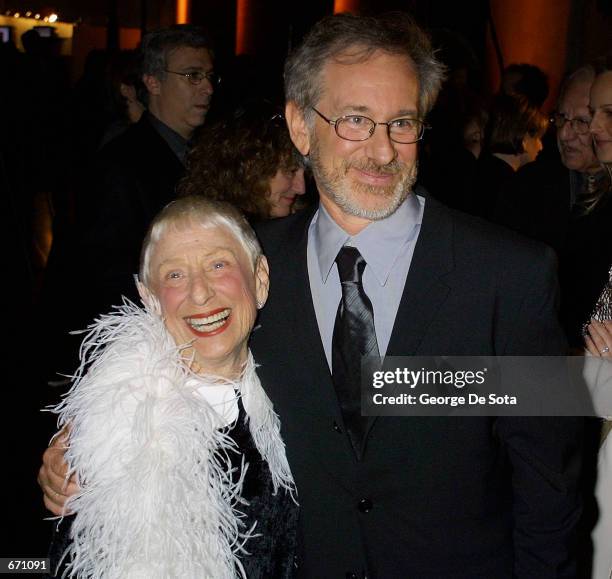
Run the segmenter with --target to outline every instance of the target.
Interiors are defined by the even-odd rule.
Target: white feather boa
[[[248,552],[247,540],[257,530],[245,528],[240,510],[242,483],[247,464],[232,476],[230,454],[240,451],[224,429],[221,417],[197,391],[202,385],[181,361],[180,351],[165,328],[161,317],[127,302],[116,311],[97,320],[83,343],[80,366],[72,389],[54,411],[59,413],[59,425],[71,425],[66,459],[82,490],[66,506],[77,515],[72,526],[70,549],[66,551],[68,576],[86,578],[231,578],[245,575],[238,556]],[[276,492],[281,487],[294,494],[294,485],[281,438],[279,420],[257,377],[251,353],[240,381],[233,385],[242,397],[254,443],[269,466]]]

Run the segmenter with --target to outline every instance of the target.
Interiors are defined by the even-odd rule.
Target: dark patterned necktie
[[[358,250],[353,247],[342,247],[336,258],[342,290],[342,298],[339,305],[335,322],[332,343],[332,376],[338,400],[341,407],[344,423],[355,451],[359,455],[367,423],[367,417],[361,417],[361,361],[364,356],[380,356],[375,332],[373,310],[371,302],[363,289],[362,278],[366,263]]]

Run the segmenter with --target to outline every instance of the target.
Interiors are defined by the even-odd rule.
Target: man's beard
[[[407,197],[416,181],[417,173],[417,162],[410,166],[396,159],[386,165],[379,165],[369,159],[359,162],[344,161],[340,167],[327,172],[320,156],[320,149],[317,140],[313,137],[309,154],[309,162],[316,182],[321,193],[327,196],[346,214],[374,221],[384,219],[394,213]],[[359,169],[373,174],[388,175],[400,175],[398,182],[393,186],[382,187],[349,180],[348,173],[351,168]],[[372,195],[387,201],[383,206],[373,208],[365,207],[359,204],[359,195]]]

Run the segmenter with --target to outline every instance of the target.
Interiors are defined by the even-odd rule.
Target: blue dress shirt
[[[364,290],[372,302],[374,313],[374,321],[380,355],[385,355],[421,226],[425,200],[422,196],[410,194],[402,205],[388,218],[372,222],[355,236],[349,236],[332,218],[321,204],[309,227],[307,249],[307,263],[311,292],[320,334],[326,357],[330,368],[333,330],[337,311],[341,296],[341,288],[335,259],[341,247],[347,244],[356,247],[367,262],[363,277]]]

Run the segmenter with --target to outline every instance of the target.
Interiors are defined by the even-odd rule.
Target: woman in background
[[[594,553],[592,575],[592,579],[609,579],[612,573],[612,438],[610,434],[612,422],[612,410],[607,406],[598,412],[605,418],[602,428],[602,441],[599,451],[595,495],[598,503],[599,517],[592,535]],[[604,166],[610,178],[607,189],[601,191],[593,201],[594,205],[609,206],[612,193],[612,67],[609,62],[595,79],[591,88],[589,108],[592,116],[590,126],[597,158]],[[597,375],[585,375],[590,385],[596,384],[598,389],[605,388],[612,389],[612,264],[609,263],[608,280],[596,304],[585,338],[587,349],[591,355],[607,359],[606,365],[602,363]],[[608,244],[611,237],[612,223],[608,219],[607,230],[602,237]],[[609,390],[597,396],[609,402],[612,397]]]
[[[300,198],[305,192],[304,169],[302,160],[290,139],[284,118],[277,108],[267,101],[256,101],[247,104],[238,109],[230,116],[202,129],[188,160],[188,173],[179,185],[179,194],[193,194],[228,202],[243,211],[250,221],[254,221],[287,216],[298,208]]]

